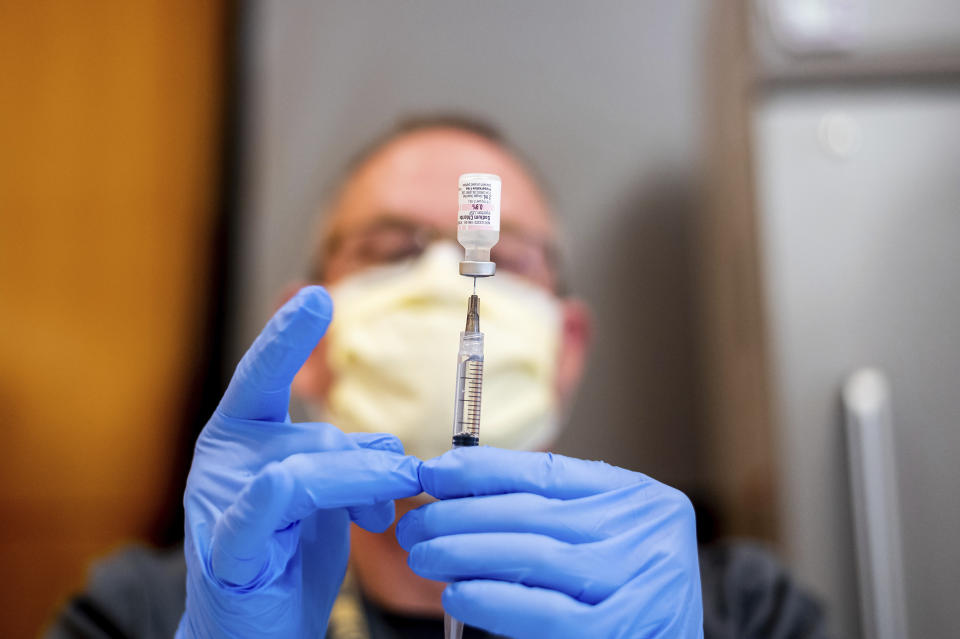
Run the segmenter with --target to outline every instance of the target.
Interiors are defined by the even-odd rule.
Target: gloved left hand
[[[346,434],[327,423],[292,423],[288,415],[291,381],[324,333],[332,316],[331,300],[321,287],[307,287],[294,296],[272,319],[242,359],[221,402],[198,439],[184,498],[186,523],[184,551],[187,565],[187,598],[177,637],[323,637],[334,599],[339,591],[347,562],[350,520],[375,533],[385,530],[394,518],[393,499],[419,494],[418,459],[404,455],[400,440],[390,435]]]
[[[691,504],[683,494],[644,475],[601,463],[548,454],[482,447],[457,449],[423,463],[419,472],[424,491],[443,500],[410,511],[397,523],[397,539],[410,553],[408,563],[419,576],[452,583],[444,590],[443,605],[448,613],[468,624],[514,638],[683,638],[703,636],[701,593],[694,516]]]

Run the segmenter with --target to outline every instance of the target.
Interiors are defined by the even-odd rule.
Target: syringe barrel
[[[460,346],[458,355],[455,403],[455,412],[453,422],[453,447],[474,446],[479,444],[480,417],[483,375],[483,349],[484,337],[482,332],[464,332],[460,332]]]

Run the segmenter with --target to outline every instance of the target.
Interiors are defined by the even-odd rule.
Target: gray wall
[[[252,2],[250,118],[246,126],[254,144],[246,175],[241,302],[234,350],[237,358],[262,325],[284,284],[304,272],[305,231],[312,226],[317,203],[346,158],[400,116],[414,111],[463,110],[492,120],[536,162],[554,188],[569,238],[568,269],[573,288],[596,312],[595,348],[585,383],[559,450],[629,466],[687,488],[698,482],[691,329],[691,227],[700,168],[701,51],[706,7],[697,0],[642,2],[317,2]],[[459,71],[469,64],[471,83],[465,84]]]
[[[840,385],[854,369],[867,365],[882,368],[891,382],[896,475],[900,510],[909,636],[917,639],[960,637],[960,622],[955,611],[960,565],[956,539],[960,524],[960,395],[960,79],[960,14],[955,0],[877,1],[806,4],[837,9],[806,25],[814,33],[843,33],[841,52],[820,49],[815,37],[803,54],[777,46],[777,8],[806,6],[763,0],[765,20],[753,22],[760,79],[753,119],[758,205],[777,418],[783,542],[796,573],[829,599],[841,636],[863,636],[857,613],[857,590],[846,454],[839,400]]]
[[[883,84],[874,86],[797,88],[773,92],[757,110],[756,135],[759,198],[764,239],[766,293],[779,403],[783,527],[786,546],[797,574],[829,598],[841,636],[858,636],[854,548],[839,393],[844,377],[865,364],[883,369],[891,380],[894,434],[910,637],[930,639],[960,636],[960,622],[955,611],[960,572],[957,532],[960,528],[960,463],[960,199],[960,89],[957,85]],[[836,140],[855,140],[853,144],[830,145],[826,131],[833,128]]]

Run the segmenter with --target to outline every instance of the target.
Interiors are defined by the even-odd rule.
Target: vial
[[[499,241],[500,219],[501,182],[499,175],[478,173],[467,173],[460,176],[458,182],[459,199],[457,240],[465,249],[464,260],[460,262],[460,274],[465,276],[480,277],[492,276],[495,272],[495,263],[490,260],[490,249]]]

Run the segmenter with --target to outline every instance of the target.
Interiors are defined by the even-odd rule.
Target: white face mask
[[[458,274],[459,250],[451,243],[434,243],[416,261],[373,268],[346,279],[329,289],[334,305],[334,318],[325,340],[332,383],[326,404],[307,406],[312,420],[329,422],[348,432],[389,432],[401,438],[407,452],[427,460],[451,448],[458,338],[465,321],[467,300],[473,281]],[[485,363],[481,415],[481,443],[511,449],[536,449],[551,443],[558,431],[558,403],[554,386],[561,321],[560,304],[551,294],[510,273],[499,273],[494,277],[479,281],[480,327],[485,336]]]

